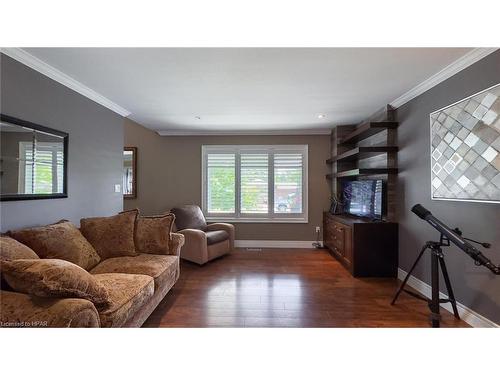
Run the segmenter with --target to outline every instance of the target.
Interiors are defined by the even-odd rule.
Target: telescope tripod
[[[431,241],[426,242],[416,260],[398,290],[391,303],[393,306],[403,290],[414,297],[427,302],[431,312],[430,317],[433,329],[440,327],[440,303],[451,303],[455,318],[460,319],[454,295],[448,274],[441,246],[449,246],[449,240],[445,237],[442,234],[439,242]],[[431,298],[429,299],[411,291],[404,289],[409,279],[421,258],[427,250],[431,250]],[[445,299],[440,298],[439,293],[439,267],[441,269],[448,293],[449,298]]]

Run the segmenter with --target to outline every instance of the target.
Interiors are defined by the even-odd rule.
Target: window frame
[[[299,145],[202,145],[202,179],[201,194],[202,208],[207,220],[211,222],[220,221],[256,223],[266,223],[270,222],[277,223],[308,223],[308,144],[301,144]],[[274,213],[274,195],[275,191],[274,180],[274,154],[290,153],[291,154],[302,153],[302,213]],[[235,213],[216,214],[208,212],[208,183],[207,179],[208,171],[208,153],[229,153],[235,155]],[[241,214],[241,154],[249,154],[251,153],[261,154],[265,153],[268,154],[268,213],[264,214]]]

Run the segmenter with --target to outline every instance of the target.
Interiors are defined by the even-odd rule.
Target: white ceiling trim
[[[125,117],[129,116],[131,112],[57,69],[20,48],[2,48],[1,52],[39,72],[88,98]],[[476,48],[447,66],[443,69],[416,86],[390,103],[391,106],[397,108],[466,68],[497,50],[499,48]],[[169,136],[221,135],[283,135],[330,134],[330,129],[308,130],[303,130],[237,131],[225,132],[227,131],[165,130],[157,131],[158,135]]]
[[[1,52],[8,56],[29,67],[84,96],[97,103],[124,117],[130,116],[131,112],[98,93],[85,85],[62,72],[32,55],[20,48],[2,48]]]
[[[250,135],[273,135],[277,136],[296,135],[329,135],[332,129],[328,128],[326,129],[314,129],[306,130],[308,129],[294,130],[274,130],[236,131],[202,131],[194,130],[190,131],[178,130],[157,130],[156,132],[161,136],[227,136]]]
[[[449,78],[497,50],[499,48],[476,48],[471,51],[447,66],[438,72],[410,90],[390,103],[395,109],[405,104],[414,98],[422,94],[428,90]]]

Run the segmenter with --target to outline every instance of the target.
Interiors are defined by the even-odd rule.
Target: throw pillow
[[[106,259],[114,257],[127,256],[133,256],[137,255],[134,242],[135,221],[138,214],[138,209],[126,211],[110,217],[83,218],[80,222],[80,230],[85,237],[94,247],[102,259]]]
[[[32,259],[39,259],[38,255],[31,249],[25,245],[8,236],[0,236],[0,260]],[[5,280],[2,274],[0,274],[0,290],[12,290]]]
[[[27,246],[19,242],[13,238],[6,236],[0,236],[0,260],[30,259],[39,259],[38,255],[31,249]]]
[[[82,268],[72,263],[58,259],[21,259],[23,260],[1,261],[1,271],[7,282],[11,287],[15,291],[41,297],[83,298],[91,301],[98,307],[106,307],[109,303],[109,296],[107,291],[92,275]]]
[[[168,214],[156,216],[138,216],[136,223],[135,242],[136,250],[141,253],[158,254],[162,254],[166,255],[169,254],[170,242],[170,236],[175,218],[174,214],[168,212]]]
[[[34,250],[40,258],[47,259],[62,259],[73,263],[87,270],[89,270],[99,264],[100,258],[96,251],[92,246],[85,238],[74,224],[66,220],[60,222],[50,225],[13,231],[11,231],[7,234]]]

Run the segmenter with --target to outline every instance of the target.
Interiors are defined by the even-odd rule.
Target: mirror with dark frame
[[[124,198],[128,199],[132,198],[136,198],[137,194],[137,185],[136,181],[137,171],[137,147],[125,147],[123,153],[123,194]]]
[[[0,119],[0,201],[17,200],[61,198],[67,198],[67,170],[68,134],[63,132],[40,125],[1,114]]]

